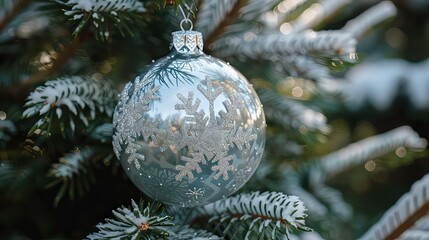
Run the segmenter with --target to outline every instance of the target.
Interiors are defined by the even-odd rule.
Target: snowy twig
[[[370,28],[386,20],[395,16],[397,11],[396,7],[394,5],[391,1],[384,1],[372,7],[357,17],[349,21],[345,25],[342,30],[351,33],[355,38],[359,38],[363,36]]]
[[[326,217],[328,211],[327,207],[320,202],[315,196],[301,186],[303,180],[302,175],[298,174],[295,170],[288,168],[283,170],[284,178],[284,186],[286,191],[291,194],[298,196],[305,203],[311,218],[318,219]]]
[[[78,35],[89,20],[96,29],[94,33],[97,39],[105,40],[109,38],[111,34],[109,30],[111,28],[109,25],[109,20],[113,22],[115,27],[124,35],[125,31],[133,37],[134,33],[131,29],[131,27],[139,22],[139,14],[146,11],[142,2],[135,0],[89,0],[85,1],[79,0],[68,0],[61,3],[68,7],[64,14],[70,16],[70,20],[79,22],[73,34]]]
[[[407,126],[403,126],[382,134],[364,139],[358,142],[349,145],[320,159],[320,163],[323,169],[323,171],[326,177],[330,177],[351,167],[360,164],[365,161],[375,158],[396,150],[397,148],[402,147],[416,149],[422,149],[426,147],[427,141],[419,137],[417,133]]]
[[[264,104],[264,108],[266,116],[281,123],[285,128],[294,128],[292,129],[304,128],[310,131],[319,131],[323,133],[327,133],[330,131],[330,127],[328,126],[326,117],[321,113],[315,111],[294,100],[283,97],[271,90],[262,90],[258,92],[261,100]]]
[[[339,56],[349,56],[349,54],[354,53],[357,42],[350,34],[339,31],[322,31],[318,32],[308,31],[307,32],[285,35],[281,33],[274,33],[267,35],[258,36],[246,42],[240,37],[228,37],[220,40],[213,44],[213,49],[217,55],[224,57],[237,56],[245,56],[254,59],[262,58],[270,60],[273,59],[273,55],[316,55]]]
[[[210,36],[214,33],[215,29],[221,26],[222,22],[226,19],[228,14],[233,10],[239,0],[219,0],[215,1],[202,1],[199,11],[198,18],[196,22],[196,26],[197,30],[201,32],[206,38]]]
[[[382,239],[391,240],[396,239],[416,221],[425,215],[426,215],[429,209],[429,173],[420,180],[414,183],[410,191],[402,196],[381,218],[378,222],[371,227],[359,240],[375,240]],[[411,239],[410,237],[405,239]]]
[[[177,225],[173,226],[164,228],[170,233],[169,239],[174,240],[220,240],[223,239],[219,237],[210,232],[204,230],[191,228],[187,225]]]
[[[220,200],[214,203],[199,207],[194,210],[197,212],[196,217],[200,217],[205,216],[210,217],[210,221],[214,221],[227,222],[228,224],[224,230],[225,235],[232,228],[238,228],[240,224],[244,224],[248,219],[249,226],[243,230],[246,232],[245,239],[248,239],[249,235],[256,233],[260,236],[274,239],[280,235],[288,237],[290,226],[302,230],[306,231],[311,230],[305,226],[306,209],[302,201],[298,197],[292,196],[288,196],[282,193],[274,192],[253,192],[236,195],[236,196]]]
[[[33,133],[37,129],[41,129],[39,135],[45,130],[49,133],[49,128],[55,118],[53,117],[54,113],[60,120],[64,114],[64,109],[77,117],[87,126],[90,120],[94,120],[97,113],[104,113],[108,116],[112,115],[115,96],[114,91],[108,82],[104,81],[95,81],[88,77],[74,76],[48,81],[42,86],[37,87],[29,96],[25,105],[27,108],[23,113],[23,117],[27,118],[38,115],[42,116],[29,133]],[[69,120],[71,130],[74,131],[75,127],[75,122],[71,116]],[[89,111],[88,115],[84,114],[85,110]],[[42,129],[46,127],[47,129]]]
[[[429,94],[426,93],[429,91],[429,59],[416,63],[411,63],[401,59],[388,59],[375,62],[365,62],[353,68],[347,73],[345,78],[349,81],[340,84],[342,93],[346,98],[346,102],[351,110],[357,110],[369,102],[372,106],[378,110],[386,110],[393,102],[398,93],[399,87],[406,94],[414,108],[425,109],[429,107]]]
[[[78,174],[80,172],[87,172],[87,167],[91,158],[92,158],[94,154],[94,150],[90,148],[86,148],[72,153],[67,154],[59,160],[59,163],[53,164],[49,174],[54,177],[59,178],[72,179],[74,175]]]
[[[104,123],[104,124],[97,126],[90,134],[90,138],[96,140],[97,140],[103,143],[110,142],[112,141],[113,129],[113,124],[111,123]]]
[[[173,217],[157,215],[161,212],[161,205],[157,203],[153,204],[149,203],[145,206],[144,202],[141,200],[139,206],[134,200],[130,200],[132,204],[130,208],[122,206],[122,207],[112,211],[116,219],[105,219],[106,223],[99,223],[97,226],[99,232],[88,235],[87,238],[92,240],[105,239],[160,239],[165,238],[171,234],[166,227],[175,225],[170,221]]]
[[[401,240],[420,240],[429,239],[429,216],[427,213],[426,216],[425,216],[420,219],[410,228],[403,233],[401,234],[399,238],[396,239]]]
[[[61,188],[57,193],[55,200],[55,205],[57,205],[63,197],[66,192],[68,192],[70,199],[74,199],[75,192],[82,196],[85,191],[89,191],[90,186],[89,183],[93,180],[92,176],[89,171],[89,167],[92,159],[94,157],[95,153],[94,149],[90,148],[83,148],[83,149],[67,154],[63,157],[59,159],[59,163],[54,163],[48,173],[48,176],[55,178],[47,187],[52,187],[61,184]]]
[[[145,10],[143,3],[137,0],[84,0],[86,1],[78,0],[69,0],[64,4],[72,6],[72,10],[69,10],[64,13],[67,15],[74,15],[74,18],[80,18],[83,16],[76,16],[75,13],[90,12],[108,12],[117,11],[134,12],[132,11],[139,12],[144,12]]]
[[[289,76],[295,77],[299,77],[305,79],[319,81],[326,80],[331,78],[329,71],[329,69],[325,66],[316,62],[315,60],[309,57],[300,55],[290,55],[286,56],[282,56],[280,59],[280,63]]]
[[[337,217],[345,221],[350,220],[353,215],[352,207],[344,200],[340,191],[329,186],[325,184],[324,174],[320,169],[312,168],[308,174],[309,178],[309,186],[311,190],[315,197],[317,197],[320,202],[328,206],[331,212]]]

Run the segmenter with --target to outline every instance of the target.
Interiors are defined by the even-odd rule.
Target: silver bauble
[[[164,203],[186,207],[207,204],[228,196],[236,191],[246,183],[255,171],[263,153],[265,141],[265,119],[261,103],[254,90],[242,74],[225,62],[202,53],[203,44],[201,33],[193,31],[173,32],[172,53],[144,68],[134,80],[126,85],[121,95],[114,114],[114,127],[113,144],[115,153],[132,182],[142,191],[150,197]]]

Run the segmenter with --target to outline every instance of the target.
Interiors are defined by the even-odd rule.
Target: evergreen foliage
[[[381,1],[371,7],[368,1],[328,0],[68,0],[48,1],[0,0],[0,185],[2,209],[0,216],[0,239],[7,239],[126,239],[358,239],[426,239],[429,232],[427,210],[429,205],[427,165],[420,160],[426,153],[428,95],[427,60],[427,39],[412,18],[403,18],[403,14],[427,14],[429,4],[417,1]],[[206,53],[229,61],[249,79],[263,103],[268,125],[266,150],[261,164],[252,179],[236,194],[207,205],[189,208],[164,207],[145,196],[137,203],[133,200],[130,207],[123,206],[112,211],[113,217],[100,222],[113,207],[142,196],[125,177],[113,152],[112,141],[126,141],[113,136],[112,113],[117,102],[117,94],[139,69],[167,53],[169,33],[178,29],[182,18],[179,6],[190,16],[197,30],[203,33]],[[403,60],[383,60],[382,55],[406,55],[411,61],[426,60],[419,63],[410,63]],[[185,79],[177,69],[168,69],[155,74],[177,76],[178,81]],[[422,177],[407,193],[399,198],[417,177]],[[409,47],[400,54],[398,49],[400,45]],[[379,42],[384,38],[392,48]],[[398,198],[398,202],[382,214]]]

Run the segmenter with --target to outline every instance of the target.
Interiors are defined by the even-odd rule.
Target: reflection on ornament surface
[[[182,206],[195,206],[209,203],[230,195],[244,185],[254,172],[262,156],[265,140],[265,120],[261,104],[256,94],[245,78],[236,70],[222,61],[207,55],[197,49],[185,53],[175,51],[142,70],[133,82],[128,83],[122,93],[114,115],[114,129],[113,144],[115,153],[132,181],[141,190],[149,196],[164,203]],[[245,177],[240,170],[252,166]],[[240,173],[240,180],[236,179],[236,173]]]

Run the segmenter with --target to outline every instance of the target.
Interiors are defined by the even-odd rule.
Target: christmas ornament
[[[113,144],[115,153],[131,180],[139,189],[152,198],[166,203],[185,207],[206,204],[228,196],[236,191],[246,183],[258,166],[264,149],[265,139],[265,119],[261,103],[254,90],[243,75],[227,63],[203,53],[203,42],[201,33],[194,31],[184,31],[182,26],[182,31],[172,33],[172,53],[144,68],[133,81],[127,84],[122,92],[114,114],[114,127]]]

